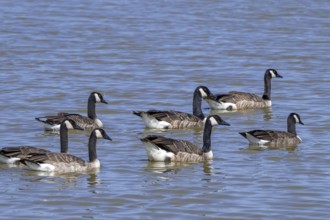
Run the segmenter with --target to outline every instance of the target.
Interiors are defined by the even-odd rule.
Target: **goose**
[[[170,111],[153,110],[145,111],[133,111],[133,115],[134,114],[142,118],[144,122],[146,128],[157,129],[172,129],[195,128],[199,128],[203,127],[205,120],[205,116],[202,111],[202,98],[210,95],[210,92],[208,88],[204,86],[198,86],[195,90],[193,96],[193,114],[177,111],[170,110]]]
[[[269,130],[254,130],[246,132],[240,132],[239,134],[241,135],[248,140],[251,145],[261,145],[274,147],[289,146],[294,146],[302,142],[302,139],[297,135],[296,130],[296,123],[298,123],[304,125],[304,124],[301,120],[300,116],[296,113],[290,113],[287,119],[287,132],[283,131]]]
[[[211,115],[207,117],[204,128],[203,139],[203,145],[202,149],[188,141],[172,139],[157,135],[150,135],[144,138],[140,139],[146,146],[147,156],[149,161],[164,162],[199,162],[213,159],[213,153],[211,149],[211,137],[212,127],[218,125],[225,125],[229,126],[230,124],[224,121],[220,116],[216,115]]]
[[[274,69],[266,69],[264,76],[264,92],[262,98],[257,95],[250,93],[235,91],[230,91],[229,93],[225,94],[212,95],[212,94],[205,98],[209,105],[211,109],[216,110],[227,110],[229,111],[234,110],[254,108],[260,108],[269,107],[272,105],[271,98],[271,78],[284,78]]]
[[[46,172],[57,172],[61,173],[80,172],[84,172],[100,168],[100,162],[97,156],[96,149],[96,145],[97,139],[104,138],[102,139],[112,140],[106,133],[102,128],[97,128],[92,131],[90,135],[88,147],[89,161],[87,162],[80,158],[76,156],[68,154],[62,153],[49,152],[43,153],[37,153],[31,154],[31,156],[27,158],[21,160],[22,163],[32,170]]]
[[[90,129],[99,128],[103,127],[103,124],[100,119],[97,118],[95,108],[95,103],[102,103],[107,104],[107,103],[104,99],[101,93],[97,92],[92,92],[88,98],[87,113],[88,116],[83,116],[79,114],[73,114],[61,112],[56,115],[52,116],[46,116],[34,118],[38,121],[44,123],[45,129],[46,130],[54,131],[58,131],[62,120],[65,118],[69,118],[73,120],[80,126],[85,129]]]
[[[46,153],[51,151],[31,146],[19,146],[17,147],[5,147],[0,150],[0,163],[13,164],[21,160],[21,159],[29,157],[31,153]],[[74,120],[68,119],[64,119],[61,124],[60,133],[60,144],[61,148],[60,149],[62,153],[67,153],[68,151],[68,130],[71,129],[83,130],[83,128],[82,128],[76,124]]]

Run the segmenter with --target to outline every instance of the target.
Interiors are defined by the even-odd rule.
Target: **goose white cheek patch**
[[[95,133],[97,138],[103,138],[103,137],[102,133],[98,130],[96,130]]]
[[[74,129],[72,125],[69,121],[65,121],[65,126],[66,124],[67,129]]]
[[[201,87],[199,90],[201,94],[202,97],[207,97],[207,95],[203,89]]]
[[[276,76],[276,75],[273,70],[270,70],[271,76],[273,78],[277,77]]]
[[[293,115],[294,118],[296,123],[299,123],[300,121],[298,117],[296,116],[298,115]]]
[[[98,94],[96,93],[94,94],[96,102],[101,102],[101,100]]]
[[[214,126],[219,124],[215,118],[213,116],[212,118],[211,116],[210,121],[212,125],[213,126]]]

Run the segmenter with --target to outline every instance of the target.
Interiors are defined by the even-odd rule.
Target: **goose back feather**
[[[12,164],[17,162],[24,158],[29,157],[29,154],[38,152],[41,153],[45,153],[50,151],[43,149],[31,146],[18,146],[16,147],[5,147],[0,150],[0,163]]]
[[[182,129],[187,128],[202,127],[203,125],[203,120],[200,118],[194,115],[188,113],[176,111],[166,111],[152,110],[148,110],[150,111],[142,112],[135,112],[134,110],[133,114],[142,117],[147,127],[150,128],[168,129],[173,128]]]

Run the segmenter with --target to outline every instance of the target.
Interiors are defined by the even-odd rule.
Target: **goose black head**
[[[290,113],[289,117],[294,119],[295,123],[298,123],[304,125],[304,123],[302,122],[300,117],[299,114],[295,113]]]
[[[275,69],[267,69],[266,71],[266,75],[267,74],[272,78],[284,78],[279,74],[278,73]]]
[[[105,139],[112,141],[112,140],[107,134],[104,129],[101,128],[97,128],[93,130],[92,134],[93,134],[97,137],[95,138],[102,139],[102,138]]]
[[[208,97],[212,95],[209,89],[205,86],[198,86],[195,91],[198,91],[200,94],[202,98],[204,98]]]
[[[101,103],[108,104],[103,97],[103,95],[101,93],[97,92],[92,92],[91,95],[96,103]]]
[[[211,115],[207,117],[206,121],[209,121],[210,122],[212,126],[218,125],[222,125],[229,126],[231,125],[225,121],[218,115]]]

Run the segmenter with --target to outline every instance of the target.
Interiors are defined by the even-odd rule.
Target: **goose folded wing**
[[[18,147],[5,147],[1,149],[1,154],[2,154],[8,157],[14,157],[25,158],[28,154],[33,153],[46,153],[50,151],[34,147],[28,146],[20,146]]]
[[[179,152],[193,153],[196,154],[200,155],[202,154],[202,150],[197,146],[187,141],[183,140],[178,140],[164,137],[160,136],[154,136],[153,140],[152,138],[152,143],[162,149],[173,153],[176,154]]]
[[[52,116],[46,116],[38,118],[41,119],[43,118],[46,119],[45,122],[51,124],[61,124],[61,123],[65,118],[69,118],[73,120],[75,120],[80,118],[83,117],[79,114],[69,113],[61,112],[56,115]]]
[[[173,122],[171,121],[179,120],[181,121],[186,120],[198,122],[200,119],[197,117],[191,114],[183,112],[175,111],[163,111],[151,110],[147,112],[158,120],[161,121]]]
[[[277,139],[288,137],[292,138],[296,136],[295,135],[284,131],[265,130],[264,130],[257,130],[250,132],[250,134],[259,139],[271,141]]]
[[[73,155],[62,153],[54,153],[50,152],[52,153],[36,153],[30,154],[30,157],[25,160],[36,163],[64,163],[68,164],[73,163],[77,163],[83,166],[85,166],[85,161],[80,158]]]
[[[79,114],[67,114],[66,117],[67,118],[71,119],[80,124],[89,124],[93,123],[93,119],[92,119],[88,117],[83,116]]]
[[[69,115],[71,114],[68,113],[61,112],[56,115],[48,116],[39,117],[38,119],[40,120],[41,119],[45,119],[43,120],[41,121],[49,124],[60,124],[63,120],[65,118]]]
[[[232,91],[227,94],[222,96],[220,99],[221,102],[234,103],[236,103],[240,101],[260,101],[261,98],[258,96],[254,94],[250,93],[241,92],[237,91]]]

